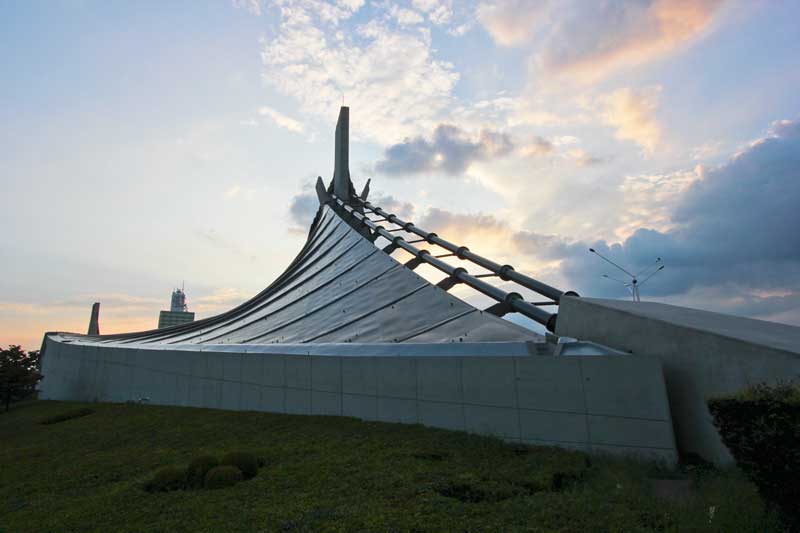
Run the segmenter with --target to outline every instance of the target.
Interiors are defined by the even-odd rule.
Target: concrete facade
[[[95,345],[61,341],[47,337],[40,397],[44,399],[115,402],[138,401],[144,398],[152,404],[356,417],[367,420],[410,423],[496,436],[508,441],[565,447],[593,453],[624,454],[674,463],[677,457],[668,402],[658,359],[615,355],[571,356],[533,355],[497,356],[366,356],[283,354],[252,351],[243,346],[185,346],[152,348]],[[425,352],[419,344],[414,351]],[[461,353],[469,353],[469,345]]]
[[[733,459],[719,437],[706,404],[706,398],[739,391],[749,386],[765,382],[770,383],[800,378],[800,328],[768,322],[655,303],[564,297],[560,303],[556,334],[594,341],[637,356],[656,357],[661,359],[678,446],[683,451],[697,453],[707,460],[723,465],[732,463]]]

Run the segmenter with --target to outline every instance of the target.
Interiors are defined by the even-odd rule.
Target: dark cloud
[[[369,196],[368,200],[372,205],[380,207],[386,211],[394,214],[406,221],[412,220],[415,214],[415,207],[409,202],[405,202],[397,199],[393,196],[379,193],[374,193]]]
[[[319,208],[319,201],[315,191],[310,185],[304,186],[301,192],[293,196],[289,204],[289,215],[291,224],[289,230],[290,233],[304,234],[307,233]]]
[[[672,220],[677,224],[673,231],[661,232],[650,229],[639,229],[621,244],[595,243],[595,248],[634,268],[643,268],[657,256],[667,258],[669,266],[658,283],[653,283],[649,290],[661,294],[678,294],[696,286],[716,286],[729,283],[761,290],[785,289],[800,290],[800,163],[800,121],[783,121],[775,127],[772,135],[755,142],[722,166],[704,171],[702,177],[680,196],[672,212]],[[589,269],[585,257],[566,260],[567,273],[579,283],[586,284],[600,265],[596,263]]]
[[[434,171],[440,171],[450,175],[461,175],[473,162],[505,156],[515,149],[515,144],[508,134],[482,129],[477,139],[473,139],[457,126],[442,124],[435,129],[431,141],[419,136],[391,146],[385,150],[384,159],[376,163],[376,171],[388,175],[404,175]]]
[[[307,184],[300,192],[292,197],[289,204],[289,214],[290,222],[289,233],[303,235],[307,234],[319,207],[319,201],[315,191]],[[414,207],[411,203],[401,201],[391,195],[383,194],[379,192],[372,192],[368,199],[374,205],[380,207],[389,212],[395,214],[402,219],[408,220],[413,218],[415,212]]]

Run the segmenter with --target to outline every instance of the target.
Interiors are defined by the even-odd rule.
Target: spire
[[[335,165],[333,181],[333,193],[341,199],[346,202],[350,200],[353,187],[350,177],[349,168],[349,107],[341,106],[336,127],[335,140]]]

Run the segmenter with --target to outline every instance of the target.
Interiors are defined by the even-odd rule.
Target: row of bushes
[[[186,468],[174,467],[166,467],[159,470],[150,481],[146,482],[145,489],[149,492],[161,492],[190,489],[216,489],[232,486],[241,481],[253,478],[257,475],[259,467],[264,465],[263,461],[250,452],[233,452],[223,456],[220,461],[216,457],[209,455],[199,456],[192,460]]]
[[[710,399],[708,405],[723,441],[740,467],[757,486],[763,498],[778,511],[789,531],[800,531],[800,383],[795,382],[769,386],[764,384],[752,387],[735,395]]]

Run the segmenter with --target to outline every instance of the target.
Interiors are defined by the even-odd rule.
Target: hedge
[[[257,475],[259,466],[259,460],[254,454],[247,452],[232,452],[225,455],[220,462],[221,465],[228,465],[237,467],[241,472],[245,480],[246,479],[251,479]]]
[[[165,492],[184,489],[186,485],[186,473],[184,469],[172,466],[159,469],[151,480],[146,483],[145,488],[148,492]]]
[[[244,478],[240,470],[234,466],[228,465],[221,465],[210,470],[207,474],[205,480],[205,488],[210,489],[218,489],[232,486],[239,482]]]
[[[708,406],[724,443],[728,448],[739,466],[757,486],[763,498],[778,511],[790,531],[800,531],[800,384],[790,382],[771,386],[763,384],[749,388],[736,395],[708,399]]]
[[[195,458],[191,461],[186,471],[187,483],[188,486],[194,488],[203,488],[205,477],[210,470],[219,465],[219,461],[213,456],[208,455],[204,455]]]

